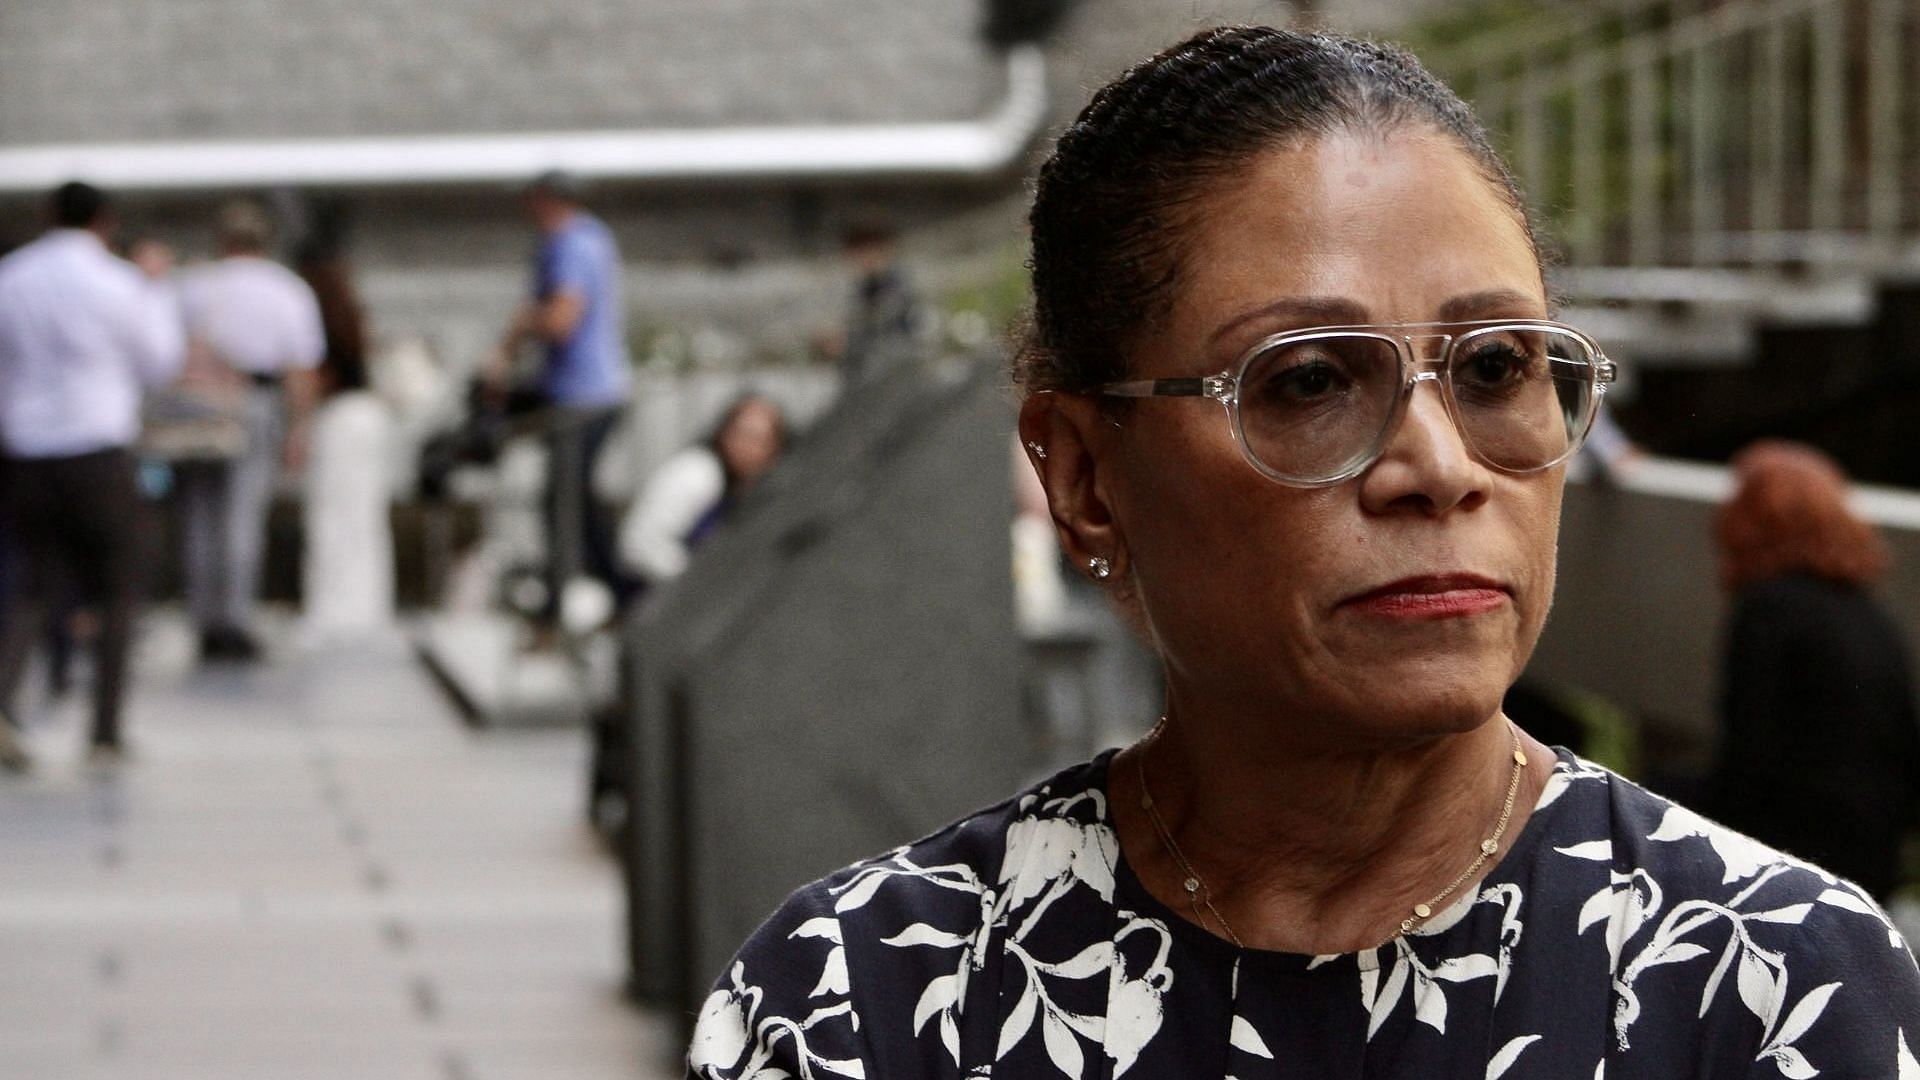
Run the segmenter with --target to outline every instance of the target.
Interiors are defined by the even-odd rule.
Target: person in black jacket
[[[1848,510],[1846,478],[1834,463],[1808,446],[1772,441],[1755,444],[1734,459],[1737,490],[1717,519],[1722,582],[1732,595],[1719,701],[1720,743],[1711,781],[1713,808],[1722,822],[1847,877],[1883,899],[1900,883],[1900,847],[1920,800],[1920,738],[1906,644],[1902,632],[1867,590],[1887,569],[1886,547],[1872,527]]]

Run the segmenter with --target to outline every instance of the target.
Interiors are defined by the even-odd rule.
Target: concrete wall
[[[1039,756],[1039,733],[1025,727],[1020,705],[1022,655],[1014,622],[1009,552],[1011,410],[993,360],[968,365],[901,369],[848,398],[767,478],[679,580],[649,599],[630,625],[628,678],[636,823],[628,862],[636,985],[645,995],[691,1011],[734,950],[790,890],[848,863],[903,843],[1014,790]]]
[[[1724,468],[1655,460],[1644,473],[1618,489],[1569,484],[1563,517],[1555,607],[1528,673],[1536,678],[1588,690],[1635,714],[1673,758],[1651,764],[1682,772],[1703,765],[1717,728],[1715,705],[1726,599],[1718,584],[1711,525],[1727,483]],[[1863,497],[1861,510],[1881,527],[1894,551],[1894,570],[1877,594],[1914,643],[1920,641],[1920,495],[1877,488]]]
[[[963,118],[982,110],[999,93],[999,74],[977,32],[982,15],[977,5],[940,0],[575,0],[562,6],[509,0],[9,0],[0,7],[0,143],[543,130],[579,128]]]

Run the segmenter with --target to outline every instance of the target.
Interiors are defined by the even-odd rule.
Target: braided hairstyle
[[[1309,34],[1264,27],[1222,27],[1203,32],[1133,67],[1097,93],[1061,137],[1040,171],[1030,216],[1033,313],[1015,362],[1016,376],[1029,390],[1079,390],[1125,377],[1134,332],[1170,311],[1181,272],[1181,240],[1207,187],[1261,153],[1297,140],[1347,131],[1381,133],[1418,125],[1439,132],[1464,149],[1520,220],[1538,257],[1540,249],[1520,189],[1470,109],[1405,50],[1328,33]]]

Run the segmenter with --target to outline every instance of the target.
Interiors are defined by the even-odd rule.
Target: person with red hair
[[[1737,489],[1716,520],[1721,582],[1732,597],[1719,700],[1720,740],[1710,784],[1712,809],[1723,823],[1828,868],[1884,898],[1900,883],[1900,846],[1920,807],[1920,736],[1904,635],[1869,592],[1889,565],[1886,546],[1873,527],[1849,510],[1847,477],[1833,461],[1811,447],[1772,439],[1751,445],[1732,460]]]

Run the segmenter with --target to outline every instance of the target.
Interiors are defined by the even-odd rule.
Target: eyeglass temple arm
[[[1130,381],[1102,384],[1095,389],[1103,396],[1135,398],[1170,396],[1218,396],[1217,376],[1203,377],[1188,377]]]

